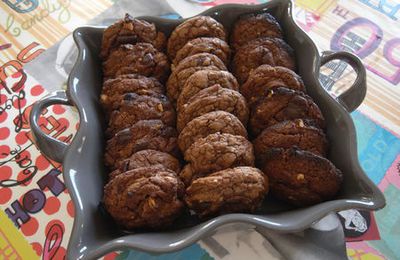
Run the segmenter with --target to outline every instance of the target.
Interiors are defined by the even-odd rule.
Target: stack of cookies
[[[154,24],[127,16],[104,31],[101,54],[103,61],[104,82],[100,99],[108,125],[105,132],[107,140],[104,161],[110,172],[109,180],[104,189],[104,205],[112,217],[125,228],[164,228],[173,223],[186,207],[194,214],[201,218],[234,212],[253,212],[260,206],[269,189],[276,198],[298,206],[307,206],[332,198],[339,190],[342,180],[342,173],[327,159],[328,143],[324,132],[325,126],[324,118],[319,108],[307,93],[301,77],[296,72],[296,63],[293,49],[283,40],[283,34],[280,26],[274,17],[267,13],[244,15],[235,23],[229,37],[223,25],[211,17],[199,16],[184,21],[172,31],[168,40],[163,33],[157,31]]]
[[[106,131],[106,148],[104,160],[106,165],[110,171],[109,180],[105,187],[103,200],[106,209],[115,220],[125,228],[160,228],[170,225],[182,211],[184,207],[183,199],[184,187],[178,176],[181,168],[180,161],[180,154],[177,143],[176,118],[175,109],[165,94],[164,84],[170,73],[170,64],[166,55],[162,52],[165,48],[166,40],[164,34],[157,31],[155,25],[145,21],[132,18],[128,14],[124,19],[117,22],[104,31],[101,54],[103,61],[103,70],[104,82],[100,99],[108,125]]]
[[[204,16],[199,16],[187,20],[175,28],[168,41],[167,53],[172,63],[172,72],[167,83],[167,94],[177,110],[177,129],[179,133],[178,141],[179,147],[184,156],[186,165],[179,175],[186,186],[185,201],[189,209],[200,217],[206,217],[229,212],[251,212],[258,208],[268,190],[268,180],[260,170],[254,167],[255,161],[252,143],[247,138],[247,127],[249,112],[245,98],[239,93],[239,85],[236,78],[226,69],[230,62],[230,48],[226,42],[227,38],[225,28],[213,18]]]
[[[311,205],[332,198],[339,190],[342,179],[342,173],[325,157],[327,153],[327,140],[324,133],[324,119],[320,110],[311,97],[306,94],[306,89],[300,77],[295,73],[296,65],[293,49],[283,39],[283,34],[280,26],[274,17],[267,13],[245,15],[235,23],[230,37],[231,45],[234,49],[234,57],[232,63],[232,69],[240,84],[240,91],[246,99],[250,109],[249,132],[254,145],[256,158],[256,165],[269,177],[271,193],[276,197],[297,206]]]

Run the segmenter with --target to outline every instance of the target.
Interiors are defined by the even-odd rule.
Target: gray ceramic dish
[[[263,203],[262,209],[254,214],[227,214],[202,222],[189,222],[183,220],[187,227],[175,226],[172,230],[161,232],[142,232],[130,234],[122,231],[105,215],[101,213],[98,206],[101,201],[106,174],[102,161],[104,143],[102,113],[99,103],[99,96],[102,84],[101,65],[98,55],[104,28],[84,27],[76,29],[73,34],[76,43],[79,49],[79,57],[69,77],[67,91],[58,91],[46,97],[34,105],[31,114],[31,126],[38,145],[43,153],[58,162],[63,162],[64,178],[75,205],[75,219],[67,254],[69,259],[90,259],[99,257],[111,251],[129,248],[156,253],[175,251],[190,245],[210,233],[218,227],[227,223],[238,222],[253,224],[259,229],[268,229],[284,232],[292,232],[304,230],[314,222],[331,212],[354,208],[368,210],[375,210],[384,207],[385,200],[382,194],[364,173],[358,162],[355,128],[349,113],[357,108],[365,97],[366,89],[366,72],[360,60],[350,53],[342,52],[320,54],[311,39],[295,24],[292,13],[293,3],[289,0],[273,0],[261,5],[223,5],[208,10],[202,15],[210,15],[225,25],[228,30],[240,14],[268,11],[278,19],[284,30],[286,40],[295,49],[299,72],[305,83],[308,92],[315,100],[320,107],[327,121],[327,134],[331,143],[329,157],[345,175],[342,189],[335,199],[306,208],[295,209],[274,201],[270,198]],[[37,121],[40,113],[43,109],[52,104],[60,104],[73,105],[78,109],[80,117],[80,126],[71,144],[66,144],[46,135],[40,131]],[[350,89],[335,99],[326,92],[318,81],[320,66],[333,59],[343,59],[353,66],[358,75],[356,80]],[[153,17],[140,17],[156,24],[158,29],[168,34],[184,20],[170,20]]]

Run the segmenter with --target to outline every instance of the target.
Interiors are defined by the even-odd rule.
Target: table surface
[[[114,4],[127,1],[93,0],[32,0],[28,1],[6,0],[0,3],[0,207],[0,259],[62,259],[65,253],[74,218],[73,206],[61,174],[61,165],[46,158],[35,147],[30,133],[28,115],[32,104],[50,91],[49,87],[25,70],[32,61],[66,36],[75,28],[97,18]],[[294,13],[297,23],[311,36],[321,50],[346,50],[358,54],[367,69],[368,79],[368,90],[364,102],[352,115],[357,130],[358,152],[361,165],[370,178],[385,194],[387,206],[374,214],[352,210],[338,213],[345,229],[347,252],[350,259],[400,259],[398,247],[400,240],[400,40],[400,1],[378,0],[311,0],[296,0]],[[229,232],[211,241],[203,241],[177,253],[163,255],[158,257],[162,259],[200,259],[253,257],[255,244],[263,244],[264,248],[271,249],[260,235],[254,234],[241,240],[240,245],[231,246]],[[72,109],[57,105],[48,109],[40,120],[40,124],[52,135],[64,141],[71,140],[78,126],[79,119]],[[338,94],[347,88],[355,78],[346,62],[335,61],[322,68],[321,80],[329,91]],[[209,7],[229,2],[253,4],[267,2],[260,0],[190,0],[167,0],[173,11],[163,14],[170,17],[187,16]],[[109,253],[104,259],[144,259],[157,257],[134,251]],[[68,73],[57,63],[67,59],[58,53],[54,68],[64,78]],[[223,253],[210,250],[206,243],[218,243]],[[70,42],[64,40],[57,50],[68,48]],[[46,78],[46,70],[41,68],[43,75],[37,75]],[[268,254],[268,258],[275,258],[274,254]]]

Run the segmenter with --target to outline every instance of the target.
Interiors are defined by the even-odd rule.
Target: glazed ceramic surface
[[[355,128],[349,113],[360,105],[365,96],[366,90],[365,69],[359,59],[350,53],[342,52],[327,52],[320,54],[312,41],[294,22],[292,13],[293,3],[289,0],[273,0],[261,5],[223,5],[208,10],[201,15],[210,15],[220,22],[229,30],[238,16],[249,13],[269,12],[277,18],[283,28],[286,40],[295,50],[299,73],[302,77],[309,93],[320,107],[326,119],[327,125],[327,133],[330,143],[329,158],[344,174],[344,183],[339,193],[334,199],[306,208],[296,209],[267,197],[259,211],[254,214],[228,214],[216,217],[203,222],[184,215],[177,225],[163,232],[140,232],[132,233],[126,232],[117,227],[100,206],[107,174],[103,165],[104,135],[104,118],[99,101],[102,84],[101,62],[98,57],[104,28],[84,27],[76,29],[73,35],[79,50],[79,56],[69,78],[67,91],[58,91],[36,103],[31,112],[32,131],[42,152],[56,161],[63,162],[64,178],[75,205],[75,219],[67,254],[68,259],[92,259],[100,257],[108,252],[125,248],[130,248],[156,253],[170,252],[181,249],[208,235],[221,225],[234,222],[241,222],[251,224],[257,227],[284,232],[294,232],[304,230],[314,222],[331,212],[354,208],[368,210],[376,210],[386,205],[383,195],[364,173],[358,162]],[[37,121],[40,111],[52,104],[66,104],[75,106],[79,112],[80,126],[71,144],[67,145],[46,135],[40,131]],[[343,59],[353,66],[358,75],[356,80],[350,89],[337,98],[333,98],[323,89],[318,80],[320,65],[334,59]],[[168,35],[182,20],[170,20],[153,17],[139,17],[156,24],[157,28]]]

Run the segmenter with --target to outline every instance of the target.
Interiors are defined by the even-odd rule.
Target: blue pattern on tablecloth
[[[378,125],[360,112],[357,111],[351,114],[354,121],[357,132],[358,152],[360,164],[369,177],[375,184],[379,184],[384,176],[387,170],[392,164],[395,159],[400,152],[400,139],[395,136],[391,133]]]
[[[115,260],[123,260],[127,259],[132,260],[188,260],[186,259],[195,260],[211,260],[215,259],[209,255],[207,251],[202,248],[196,243],[189,247],[177,252],[158,255],[152,255],[150,254],[132,250],[130,251],[126,251],[119,255]]]

